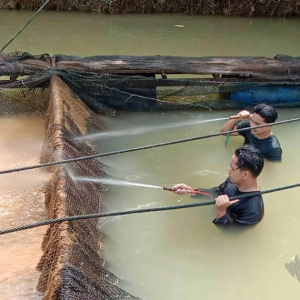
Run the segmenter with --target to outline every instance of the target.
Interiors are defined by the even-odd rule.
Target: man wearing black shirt
[[[252,145],[247,145],[237,149],[230,159],[230,167],[228,170],[229,177],[218,187],[212,189],[212,194],[216,196],[216,217],[212,222],[216,224],[222,224],[237,223],[245,225],[251,225],[259,223],[262,219],[264,214],[264,207],[263,200],[261,195],[251,196],[245,198],[229,201],[229,197],[249,194],[255,192],[259,191],[257,179],[263,168],[264,162],[261,152]],[[176,194],[183,194],[192,193],[194,189],[186,184],[178,184],[174,186]]]
[[[260,128],[238,132],[230,134],[234,136],[242,135],[245,139],[245,144],[249,144],[253,145],[262,152],[263,156],[268,159],[274,161],[281,161],[282,155],[282,150],[279,141],[276,136],[272,133],[271,126]],[[268,105],[264,104],[259,104],[254,107],[252,116],[248,110],[239,111],[240,118],[231,120],[225,123],[221,129],[221,132],[228,131],[235,129],[249,128],[254,126],[263,125],[275,122],[278,117],[277,111],[272,107]]]

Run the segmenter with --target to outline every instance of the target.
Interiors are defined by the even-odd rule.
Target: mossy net
[[[281,55],[277,55],[273,60],[261,57],[211,57],[201,58],[159,57],[98,56],[83,58],[64,55],[58,55],[51,57],[47,54],[36,56],[25,53],[16,53],[4,56],[0,61],[0,74],[12,77],[15,81],[0,83],[1,95],[11,93],[12,95],[25,87],[27,91],[38,91],[48,86],[53,75],[61,78],[86,105],[94,111],[113,116],[116,110],[154,110],[177,109],[219,109],[249,107],[259,103],[266,102],[276,107],[299,106],[300,102],[300,58]],[[21,80],[16,80],[18,76],[27,76]]]

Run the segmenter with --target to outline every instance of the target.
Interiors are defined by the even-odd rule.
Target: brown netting
[[[26,53],[18,53],[3,55],[0,59],[0,76],[10,76],[11,80],[4,82],[0,81],[0,98],[2,90],[10,88],[11,93],[25,87],[29,90],[46,87],[53,76],[57,76],[64,81],[81,100],[93,111],[108,115],[114,115],[116,110],[146,110],[150,111],[172,109],[198,109],[249,108],[260,103],[267,103],[276,107],[295,106],[300,106],[300,57],[293,57],[285,55],[277,55],[273,58],[257,57],[194,57],[148,56],[143,57],[127,56],[96,56],[83,58],[74,56],[58,55],[51,57],[47,54],[36,56]],[[29,76],[17,81],[20,75]]]
[[[185,108],[220,108],[253,106],[257,100],[243,101],[232,99],[233,93],[259,91],[289,93],[289,97],[268,102],[275,106],[300,106],[300,57],[292,57],[279,55],[272,59],[257,57],[208,57],[204,58],[101,56],[84,58],[61,55],[53,57],[48,55],[34,56],[27,53],[17,53],[6,55],[0,53],[0,76],[10,76],[10,80],[0,80],[0,105],[1,113],[33,113],[44,114],[50,97],[50,102],[48,107],[46,133],[42,151],[41,163],[96,154],[92,144],[86,139],[82,142],[76,142],[76,137],[87,136],[102,129],[100,120],[93,111],[98,111],[112,115],[115,109],[149,110]],[[120,288],[118,278],[105,269],[103,259],[98,255],[101,244],[101,236],[97,228],[97,218],[50,225],[42,245],[44,253],[38,266],[41,274],[37,289],[42,293],[44,300],[65,299],[69,300],[118,299],[137,299]],[[53,176],[45,190],[48,219],[76,215],[100,213],[101,189],[98,184],[87,182],[76,182],[73,177],[104,177],[103,165],[96,159],[75,162],[71,164],[61,165],[52,168]],[[198,78],[166,78],[162,71],[172,74],[184,73],[197,74]],[[198,77],[206,74],[213,75],[209,78]],[[31,75],[18,81],[20,75]],[[161,74],[164,78],[157,78],[156,74]],[[104,74],[109,71],[115,74]]]
[[[45,115],[46,113],[49,100],[49,91],[47,87],[43,88],[39,88],[29,89],[25,88],[11,89],[0,89],[0,109],[1,115],[5,115],[5,116],[25,114],[32,115]]]
[[[104,260],[98,255],[101,244],[100,239],[100,233],[97,228],[98,219],[91,219],[51,225],[46,233],[42,246],[44,253],[38,266],[41,274],[37,289],[43,294],[43,299],[68,299],[72,300],[115,299],[137,299],[126,292],[119,287],[119,279],[104,268]],[[74,142],[75,137],[101,130],[101,126],[99,118],[81,102],[79,98],[58,77],[53,77],[50,86],[51,91],[48,112],[47,132],[45,138],[42,156],[42,162],[65,159],[94,154],[93,146],[87,142],[79,145]],[[49,219],[75,215],[100,213],[101,188],[97,185],[88,182],[80,185],[72,179],[73,175],[80,176],[105,177],[103,166],[98,160],[94,159],[73,163],[67,166],[61,165],[52,169],[53,175],[51,180],[46,189],[46,203]]]

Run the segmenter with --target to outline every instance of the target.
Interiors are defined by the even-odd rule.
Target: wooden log
[[[280,80],[300,80],[300,58],[296,60],[282,62],[276,59],[260,57],[186,57],[164,56],[145,56],[141,57],[131,56],[98,56],[100,57],[89,58],[79,61],[61,61],[56,64],[58,68],[73,70],[81,70],[89,72],[119,74],[152,73],[159,74],[163,73],[168,74],[197,74],[201,75],[214,74],[225,74],[243,77],[251,77],[259,79]]]
[[[300,58],[292,58],[283,60],[260,57],[187,57],[165,56],[97,56],[85,58],[76,58],[68,57],[68,61],[61,58],[57,62],[57,68],[69,70],[111,74],[187,74],[212,75],[227,75],[244,78],[255,78],[261,80],[287,81],[300,80]],[[0,60],[0,75],[30,75],[36,72],[44,70],[52,66],[47,61],[28,59],[10,63],[4,60]]]

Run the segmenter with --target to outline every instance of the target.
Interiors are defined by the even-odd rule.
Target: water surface
[[[264,195],[265,215],[261,223],[248,228],[218,227],[211,222],[215,216],[215,207],[211,206],[166,212],[158,212],[126,216],[100,220],[99,228],[105,233],[105,247],[102,253],[107,260],[107,268],[125,281],[124,289],[146,300],[155,299],[241,299],[246,300],[291,298],[298,294],[299,282],[289,274],[285,267],[285,263],[290,262],[293,256],[299,254],[300,245],[299,234],[300,225],[299,210],[299,187],[290,190]],[[231,137],[226,148],[224,136],[209,139],[107,157],[100,160],[108,166],[106,171],[112,178],[159,186],[171,186],[176,183],[186,183],[194,187],[208,188],[219,185],[226,178],[231,156],[236,148],[244,143],[242,137]],[[236,111],[214,111],[209,112],[119,113],[117,120],[105,119],[106,127],[110,129],[132,128],[146,126],[162,126],[159,131],[132,136],[127,135],[106,141],[98,141],[99,152],[105,152],[218,132],[222,123],[218,122],[194,125],[173,129],[164,129],[164,125],[176,121],[218,118],[233,115]],[[259,185],[262,190],[299,182],[300,178],[298,149],[300,145],[299,133],[300,122],[273,127],[283,147],[283,163],[272,163],[267,161],[264,169],[259,178]],[[197,201],[189,196],[178,196],[162,190],[110,185],[104,195],[103,206],[104,211],[113,211],[190,203]],[[280,120],[299,117],[300,109],[279,109]]]
[[[29,299],[33,299],[36,293],[36,285],[40,274],[35,270],[42,253],[41,248],[42,239],[46,229],[45,227],[41,227],[33,229],[0,236],[0,299],[14,299],[18,300]],[[42,188],[48,179],[47,173],[43,170],[37,169],[23,172],[1,175],[0,186],[0,230],[40,221],[46,219],[44,199]],[[0,149],[1,155],[0,170],[10,169],[22,166],[38,164],[44,135],[45,117],[19,116],[18,117],[0,118]]]
[[[213,225],[214,209],[210,207],[132,216],[102,220],[100,227],[106,234],[103,254],[108,261],[108,268],[125,280],[125,289],[144,299],[273,299],[295,297],[299,290],[299,283],[289,275],[284,266],[294,255],[299,254],[299,191],[295,189],[265,196],[266,215],[260,225],[246,230],[224,230]],[[17,50],[38,54],[46,53],[84,56],[99,55],[120,55],[237,56],[262,56],[273,57],[278,53],[299,56],[300,44],[300,19],[257,18],[256,19],[210,16],[153,15],[103,15],[92,13],[55,12],[42,12],[4,52],[11,52]],[[171,185],[181,181],[196,187],[210,187],[218,184],[226,178],[230,155],[243,141],[239,138],[231,139],[227,149],[224,145],[224,138],[218,138],[109,157],[102,160],[108,165],[107,172],[113,177],[123,180],[152,185]],[[40,242],[34,229],[1,238],[0,275],[1,299],[30,299],[38,276],[33,271],[40,254]],[[26,202],[14,197],[25,187],[31,194],[39,185],[39,174],[39,170],[1,177],[1,205],[1,228],[45,218],[41,200]],[[37,134],[31,132],[42,128],[43,120],[29,130],[27,120],[2,121],[1,139],[6,139],[5,148],[1,148],[3,168],[38,162],[42,131]],[[267,164],[260,178],[261,189],[299,182],[299,123],[273,128],[282,143],[284,159],[281,164]],[[103,209],[108,211],[162,205],[170,205],[195,201],[187,196],[178,197],[162,190],[120,186],[111,188],[105,193]],[[199,113],[194,112],[148,113],[118,113],[116,119],[105,119],[106,130],[138,129],[140,125],[155,126],[179,122],[225,117],[237,111],[203,111]],[[98,143],[100,152],[139,146],[219,131],[220,123],[208,123],[163,130],[146,132],[142,135],[122,136]],[[0,11],[0,46],[4,45],[32,16],[34,12]],[[299,117],[299,109],[280,110],[280,119]],[[33,143],[28,137],[32,135],[38,137],[39,143]],[[8,199],[17,199],[17,205],[7,205]],[[13,132],[14,122],[24,124]],[[27,141],[21,146],[20,140]]]
[[[191,56],[232,56],[262,56],[273,57],[277,54],[284,54],[298,56],[300,48],[300,19],[270,18],[251,18],[212,16],[155,15],[103,15],[95,13],[67,12],[42,12],[4,52],[9,52],[17,50],[38,54],[46,53],[55,54],[67,54],[83,56],[98,55],[168,55]],[[0,45],[4,45],[29,19],[34,12],[6,11],[0,11]],[[174,25],[182,25],[185,27],[178,27]]]

